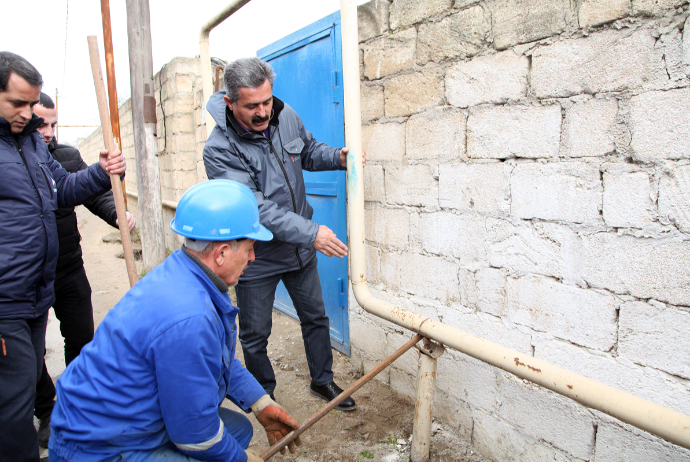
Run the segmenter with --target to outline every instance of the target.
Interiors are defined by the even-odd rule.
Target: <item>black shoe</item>
[[[39,418],[38,439],[39,446],[47,449],[50,436],[50,430],[51,414],[48,414],[42,418]]]
[[[312,396],[323,399],[326,401],[330,402],[344,391],[333,382],[320,386],[318,386],[311,382],[309,391]],[[348,397],[337,406],[334,408],[337,410],[349,412],[355,410],[356,404],[354,400],[350,397]]]

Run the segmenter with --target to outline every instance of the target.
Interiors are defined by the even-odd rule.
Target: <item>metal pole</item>
[[[417,392],[413,429],[413,435],[410,458],[411,462],[425,462],[429,461],[431,437],[431,431],[433,404],[435,386],[437,363],[437,359],[444,352],[444,348],[440,345],[432,343],[428,338],[424,338],[423,347],[418,346],[419,352],[419,362]]]
[[[345,390],[336,398],[323,407],[308,419],[302,423],[299,428],[291,432],[273,446],[259,456],[265,461],[277,453],[323,417],[334,408],[377,375],[403,354],[418,343],[422,339],[421,335],[417,334],[410,340],[352,385]]]
[[[102,127],[102,133],[107,151],[115,151],[114,140],[112,134],[107,106],[105,90],[101,71],[97,40],[95,36],[87,36],[91,61],[91,64]],[[111,174],[110,176],[118,221],[124,252],[130,286],[134,286],[138,280],[138,278],[125,211],[125,205],[122,196],[121,183],[119,175]]]
[[[111,27],[111,22],[109,4],[109,0],[101,0],[102,23],[103,27],[105,57],[108,94],[108,98],[110,113],[110,117],[114,140],[116,144],[116,148],[121,151],[122,145],[120,133],[119,112],[114,65],[113,45]],[[127,202],[125,180],[121,180],[125,208],[127,208]]]
[[[137,168],[136,173],[144,271],[148,271],[165,259],[164,230],[162,212],[159,167],[156,130],[156,103],[154,95],[153,68],[151,42],[150,17],[148,0],[126,0],[129,55],[133,135]]]

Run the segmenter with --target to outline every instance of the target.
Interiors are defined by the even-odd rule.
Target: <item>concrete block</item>
[[[676,305],[690,306],[690,242],[659,241],[652,239],[606,233],[598,233],[583,238],[586,259],[584,269],[586,282],[592,287],[603,288],[619,294],[627,294],[644,299],[651,298]]]
[[[535,218],[568,222],[593,224],[602,222],[599,213],[602,201],[602,188],[598,166],[582,162],[563,162],[559,163],[537,164],[533,163],[517,165],[513,171],[511,179],[512,214],[523,219]]]
[[[369,164],[364,170],[365,183],[364,187],[365,197],[365,201],[384,203],[385,198],[384,181],[384,174],[382,165]]]
[[[682,66],[684,71],[686,75],[690,75],[690,33],[686,32],[690,30],[690,17],[685,22],[683,29],[684,32],[682,40],[681,59]]]
[[[544,389],[532,384],[525,384],[517,378],[511,377],[499,381],[499,392],[502,399],[502,403],[496,414],[497,417],[520,428],[525,433],[536,439],[542,440],[580,459],[590,460],[594,449],[595,433],[594,421],[591,414],[583,407],[570,399]]]
[[[596,353],[564,341],[554,340],[541,340],[537,339],[535,343],[535,357],[610,386],[687,415],[690,411],[690,390],[683,384],[681,380],[673,381],[666,374],[636,365],[630,359],[619,354],[615,359],[609,354]]]
[[[431,257],[418,254],[403,253],[403,262],[401,278],[401,289],[407,292],[421,297],[439,300],[447,303],[454,300],[459,300],[458,273],[457,264],[438,257]]]
[[[449,16],[438,22],[431,22],[420,25],[417,46],[417,56],[418,64],[424,65],[431,61],[439,62],[448,59],[458,58],[463,59],[476,54],[481,50],[491,29],[489,14],[480,6],[474,6]]]
[[[175,94],[186,93],[192,93],[193,89],[193,83],[194,81],[192,76],[186,75],[176,75],[173,82],[173,90]]]
[[[565,154],[571,157],[591,157],[602,156],[615,150],[614,138],[618,108],[617,99],[590,99],[576,103],[566,109],[565,117],[563,126],[562,149]]]
[[[497,163],[445,164],[439,165],[439,206],[466,211],[473,211],[491,214],[506,214],[510,212],[510,177],[513,167],[502,162]]]
[[[401,371],[411,376],[415,377],[415,387],[418,373],[420,357],[420,353],[415,347],[406,352],[395,361],[394,366]],[[409,342],[411,336],[409,332],[402,333],[393,331],[387,333],[387,349],[385,352],[385,356],[389,356],[404,345],[408,340]]]
[[[385,32],[389,29],[389,16],[390,4],[388,0],[372,0],[364,4],[359,5],[357,9],[358,17],[358,31],[359,41],[362,42]]]
[[[194,133],[196,127],[195,126],[193,114],[183,114],[183,115],[172,117],[167,121],[172,123],[168,126],[170,126],[169,133]]]
[[[578,462],[582,459],[576,459],[549,445],[537,440],[532,435],[527,435],[518,428],[503,421],[491,413],[475,410],[473,415],[474,426],[472,436],[473,447],[488,460],[497,461],[531,462],[538,461],[561,461]]]
[[[366,277],[368,282],[378,282],[380,279],[380,269],[379,271],[380,254],[379,250],[375,247],[371,245],[367,244],[366,247],[366,270],[367,272]]]
[[[687,354],[690,349],[690,338],[687,334],[690,323],[690,313],[659,304],[652,304],[640,302],[629,302],[621,305],[620,316],[620,326],[618,351],[620,355],[630,359],[634,362],[662,370],[674,375],[690,379],[690,359]]]
[[[564,283],[581,285],[584,280],[584,268],[585,252],[581,237],[567,226],[553,223],[535,223],[530,226],[523,224],[515,224],[503,219],[486,218],[486,227],[489,266],[496,268],[504,268],[517,275],[536,274],[562,279]]]
[[[469,441],[471,437],[473,426],[471,408],[461,400],[442,391],[437,388],[434,395],[433,413],[434,418],[451,427],[454,435],[459,438]]]
[[[363,85],[361,87],[361,103],[362,117],[363,121],[369,121],[381,118],[384,114],[384,87],[380,85]]]
[[[528,83],[529,61],[527,57],[519,55],[510,50],[491,55],[481,56],[466,62],[460,62],[447,72],[445,81],[446,95],[450,104],[464,108],[484,103],[492,103],[499,104],[527,96]]]
[[[603,177],[604,190],[603,197],[603,215],[605,223],[609,226],[617,228],[643,228],[653,221],[653,205],[651,197],[651,188],[649,176],[646,172],[627,172],[605,171]]]
[[[503,316],[507,313],[506,278],[502,270],[493,268],[480,268],[475,271],[466,270],[461,268],[459,274],[461,298],[461,304],[470,308],[499,317]]]
[[[196,138],[193,133],[185,133],[183,134],[179,134],[173,137],[174,143],[173,147],[176,152],[189,152],[196,151],[197,147]]]
[[[410,74],[394,77],[386,80],[385,85],[385,112],[388,117],[407,116],[416,113],[440,104],[442,101],[444,93],[442,76],[438,71],[431,69],[423,72],[417,72]]]
[[[465,140],[466,126],[465,113],[451,108],[442,108],[415,115],[409,118],[406,125],[406,158],[411,159],[453,159],[465,154]]]
[[[690,166],[678,166],[672,170],[670,175],[664,176],[660,179],[658,201],[659,215],[673,224],[683,232],[690,233],[690,196]]]
[[[514,327],[507,327],[499,318],[482,313],[475,313],[470,311],[464,312],[453,309],[444,311],[443,320],[444,324],[457,328],[477,337],[485,339],[527,355],[532,355],[531,336],[520,331]]]
[[[200,75],[201,72],[199,68],[199,58],[194,58],[176,57],[170,62],[170,66],[166,66],[166,70],[171,70],[176,73],[181,74],[185,74]]]
[[[196,153],[178,153],[170,156],[173,167],[175,171],[193,171],[196,175],[197,162]]]
[[[497,49],[505,49],[517,44],[529,42],[555,35],[565,30],[566,24],[565,19],[570,7],[569,2],[565,0],[555,0],[546,2],[539,0],[495,0],[489,3],[492,12],[494,44]]]
[[[452,213],[442,212],[435,213],[421,213],[418,222],[412,226],[412,239],[417,242],[427,252],[434,254],[454,257],[458,259],[461,267],[472,267],[477,265],[486,266],[486,238],[485,219],[481,215],[470,213],[457,215]]]
[[[376,208],[365,210],[365,217],[366,223],[365,236],[367,240],[372,241],[383,246],[400,247],[404,248],[408,245],[410,230],[410,222],[409,213],[403,209]]]
[[[560,41],[548,46],[538,48],[532,56],[531,85],[534,93],[538,98],[557,97],[566,97],[578,94],[596,94],[602,92],[608,92],[632,90],[669,80],[660,54],[654,51],[655,38],[650,35],[649,29],[640,29],[628,35],[622,31],[606,30],[581,38]]]
[[[415,61],[417,30],[413,27],[388,35],[383,36],[363,45],[364,74],[367,79],[372,80],[378,79],[412,67]]]
[[[647,92],[631,98],[630,122],[632,135],[631,146],[635,160],[642,161],[653,161],[665,159],[685,159],[690,158],[690,88],[676,90]]]
[[[418,206],[434,207],[438,205],[438,180],[435,179],[429,166],[423,165],[410,165],[398,167],[389,167],[385,169],[385,181],[386,199],[388,203],[399,205]]]
[[[529,327],[537,331],[546,332],[557,337],[591,348],[607,352],[616,342],[617,327],[617,313],[618,303],[612,295],[605,295],[589,289],[582,289],[557,282],[552,279],[531,276],[517,279],[507,278],[507,312],[511,322]]]
[[[360,350],[367,359],[374,360],[379,359],[377,355],[384,354],[388,348],[385,332],[377,325],[370,324],[363,319],[357,316],[351,316],[349,321],[350,323],[350,341],[352,346]]]
[[[402,260],[403,260],[400,254],[384,251],[380,251],[380,282],[385,284],[387,290],[395,290],[399,289],[401,276],[402,272],[406,270]]]
[[[199,182],[196,170],[191,172],[183,171],[179,171],[175,172],[175,177],[176,185],[177,189],[184,192],[192,186]]]
[[[420,22],[429,17],[442,13],[451,9],[453,0],[429,0],[422,2],[414,0],[397,0],[390,6],[390,25],[391,29],[396,29]]]
[[[194,112],[194,106],[193,97],[190,95],[186,95],[182,96],[175,97],[172,101],[173,101],[173,112],[178,113],[190,113]]]
[[[661,16],[684,4],[684,0],[632,0],[632,8],[634,14],[641,14],[647,16]]]
[[[378,123],[365,126],[362,127],[362,145],[367,154],[367,160],[374,161],[392,161],[401,162],[405,152],[405,124],[392,122],[393,123]]]
[[[631,15],[631,0],[584,0],[579,7],[578,14],[579,26],[582,28],[599,25],[619,19]]]
[[[532,158],[550,158],[558,155],[561,131],[561,107],[556,104],[546,106],[484,106],[471,108],[467,122],[467,155],[471,158],[498,159],[515,157]]]
[[[436,387],[438,391],[457,398],[469,404],[473,407],[482,409],[491,412],[495,411],[499,400],[496,373],[494,368],[482,362],[469,357],[452,355],[447,351],[439,359],[437,365],[437,380]]]
[[[390,387],[397,392],[403,395],[414,399],[416,395],[416,376],[408,374],[393,366],[390,369]]]
[[[601,461],[624,462],[647,462],[651,461],[664,462],[678,462],[690,460],[690,450],[673,445],[661,439],[628,426],[625,430],[618,424],[606,422],[598,423],[597,438],[594,460]]]

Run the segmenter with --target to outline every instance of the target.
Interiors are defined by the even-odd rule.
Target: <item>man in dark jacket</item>
[[[54,286],[55,292],[54,312],[60,323],[60,330],[64,340],[65,366],[69,364],[80,352],[83,346],[92,340],[94,334],[93,311],[91,300],[91,288],[84,269],[76,214],[73,207],[58,208],[55,212],[59,244],[59,249]],[[40,92],[39,102],[34,108],[34,114],[43,119],[43,123],[36,129],[46,143],[53,158],[59,162],[66,171],[74,173],[87,168],[78,150],[68,145],[58,144],[55,135],[58,119],[57,109],[52,99],[46,93]],[[39,420],[38,438],[40,446],[47,447],[50,434],[50,416],[54,406],[55,388],[44,361],[42,373],[36,388],[36,401],[34,414]],[[112,191],[108,191],[84,201],[83,205],[113,227],[118,227],[116,211]],[[130,232],[136,224],[134,216],[126,212]]]
[[[206,107],[217,123],[204,148],[205,168],[209,179],[224,178],[241,182],[253,190],[258,202],[262,224],[274,234],[271,242],[258,242],[255,247],[256,260],[247,269],[236,287],[239,310],[240,335],[246,367],[271,396],[276,386],[275,375],[267,354],[267,345],[272,323],[271,315],[277,285],[282,279],[288,291],[300,320],[306,356],[311,376],[310,393],[329,402],[343,392],[333,381],[329,320],[326,316],[317,266],[316,251],[341,258],[347,254],[347,248],[330,229],[311,220],[313,211],[307,201],[302,171],[345,170],[347,149],[332,148],[315,140],[291,107],[272,95],[275,74],[269,64],[257,58],[244,58],[229,64],[224,71],[225,90],[213,94]],[[335,409],[346,411],[355,410],[355,402],[349,397]]]
[[[33,106],[38,102],[42,81],[40,73],[24,58],[9,52],[0,52],[0,161],[2,172],[0,187],[0,221],[4,229],[0,236],[0,430],[0,461],[39,461],[37,434],[33,424],[35,387],[42,370],[48,310],[54,301],[54,283],[58,248],[55,210],[59,207],[71,207],[110,188],[109,173],[124,174],[126,161],[119,152],[100,151],[99,163],[75,174],[70,174],[53,159],[36,129],[43,121],[32,114]]]

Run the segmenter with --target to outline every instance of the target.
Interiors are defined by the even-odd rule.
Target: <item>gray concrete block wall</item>
[[[363,143],[368,155],[365,185],[367,277],[374,296],[683,413],[690,415],[688,342],[690,251],[690,40],[687,0],[557,0],[469,0],[417,2],[406,0],[378,1],[359,7],[377,14],[373,25],[360,13],[362,68]],[[439,360],[435,414],[490,460],[598,460],[688,460],[690,452],[451,350]],[[402,330],[363,311],[350,293],[352,361],[368,370],[408,336]],[[407,357],[380,378],[402,393],[414,394],[416,363]]]

